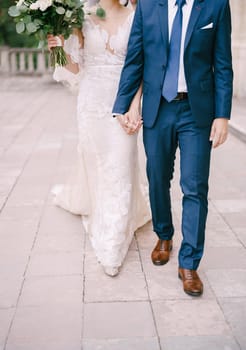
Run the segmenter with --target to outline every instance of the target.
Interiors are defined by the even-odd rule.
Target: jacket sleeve
[[[127,54],[125,60],[124,66],[122,70],[117,94],[115,102],[113,108],[113,113],[123,114],[128,111],[130,105],[132,100],[136,93],[141,83],[143,75],[143,66],[144,62],[143,51],[143,44],[142,21],[141,0],[138,0],[138,2],[130,34],[128,43]]]
[[[231,16],[229,2],[228,0],[224,1],[224,6],[221,12],[218,24],[216,30],[216,34],[214,50],[214,70],[215,92],[215,117],[218,118],[222,117],[230,119],[233,88],[232,89],[233,79],[232,61],[231,46]]]

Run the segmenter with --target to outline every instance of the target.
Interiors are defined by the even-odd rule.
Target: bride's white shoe
[[[116,277],[114,276],[118,275],[119,271],[119,267],[105,266],[103,266],[103,269],[106,275],[113,277]]]

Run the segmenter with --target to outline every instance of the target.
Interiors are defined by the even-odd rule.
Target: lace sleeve
[[[72,62],[77,63],[80,65],[82,64],[82,51],[78,36],[72,34],[64,43],[64,49],[67,54],[71,56]]]
[[[69,87],[72,91],[77,91],[81,77],[80,73],[82,68],[83,62],[83,56],[82,54],[83,50],[81,49],[79,39],[77,35],[70,35],[70,36],[64,43],[64,49],[67,54],[70,55],[71,59],[73,63],[77,63],[79,66],[79,73],[75,74],[71,72],[64,67],[56,67],[54,71],[53,78],[58,82],[62,82],[65,86]]]

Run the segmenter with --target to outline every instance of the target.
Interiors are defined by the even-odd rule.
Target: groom
[[[168,262],[174,231],[172,220],[170,194],[170,183],[173,177],[175,154],[178,146],[180,150],[180,168],[181,174],[180,183],[183,194],[182,231],[183,238],[179,253],[179,276],[183,283],[184,292],[196,297],[203,293],[203,284],[196,272],[203,254],[208,202],[207,197],[211,147],[217,147],[226,140],[231,109],[232,93],[231,24],[229,0],[138,0],[137,7],[129,40],[128,50],[113,111],[120,119],[129,117],[126,112],[141,83],[143,83],[143,103],[142,107],[144,144],[147,157],[147,172],[154,230],[158,237],[158,241],[152,253],[152,260],[155,265],[162,265]],[[136,128],[136,120],[126,120],[127,127]]]

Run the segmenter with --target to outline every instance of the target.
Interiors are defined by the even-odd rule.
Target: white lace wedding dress
[[[83,50],[79,49],[79,44],[76,36],[72,36],[65,42],[65,51],[71,55],[73,61],[80,64],[80,72],[77,76],[62,68],[55,69],[54,78],[58,81],[65,81],[74,87],[79,82],[77,114],[79,136],[78,153],[78,165],[68,184],[55,187],[55,203],[72,213],[81,215],[98,260],[103,266],[114,267],[121,266],[133,237],[134,231],[150,220],[150,212],[148,198],[147,181],[145,175],[145,161],[142,143],[141,134],[130,136],[125,133],[116,118],[113,118],[111,112],[117,89],[121,71],[124,61],[133,14],[132,12],[126,20],[118,29],[117,33],[111,37],[88,16],[83,26],[84,44]]]

